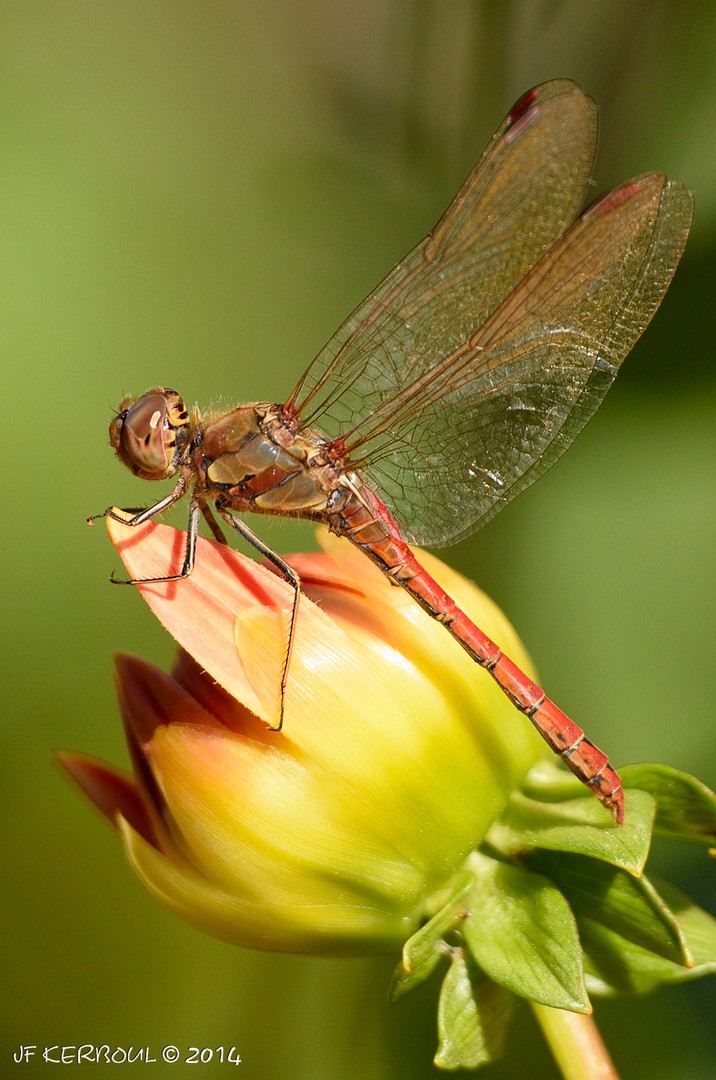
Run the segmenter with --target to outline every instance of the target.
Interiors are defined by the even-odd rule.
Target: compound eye
[[[122,457],[134,472],[149,478],[163,478],[173,472],[173,451],[175,443],[174,431],[166,425],[167,403],[165,398],[158,394],[149,394],[142,397],[129,408],[121,423],[120,443]]]
[[[174,444],[174,433],[167,429],[165,424],[166,410],[166,400],[158,395],[148,395],[136,402],[128,411],[124,421],[122,437],[126,454],[142,472],[153,474],[165,474],[171,458],[167,451],[167,438]]]
[[[161,480],[174,475],[180,469],[182,457],[189,445],[191,435],[189,416],[181,398],[175,391],[160,387],[146,393],[137,400],[125,398],[120,405],[119,411],[109,426],[110,443],[120,459],[136,476],[151,480]]]

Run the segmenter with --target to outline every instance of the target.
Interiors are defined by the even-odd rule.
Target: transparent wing
[[[597,124],[595,104],[572,82],[559,79],[531,90],[514,106],[437,226],[350,316],[313,362],[287,403],[308,425],[317,422],[324,434],[337,439],[452,352],[474,332],[573,222],[583,202],[594,158]]]
[[[683,251],[692,217],[693,195],[681,185],[652,173],[620,187],[590,208],[484,322],[423,375],[377,405],[346,441],[350,452],[365,463],[364,474],[390,506],[410,541],[435,546],[453,542],[483,524],[548,468],[564,452],[600,404],[621,363],[656,311]]]

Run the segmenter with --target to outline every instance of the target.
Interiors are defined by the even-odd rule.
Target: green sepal
[[[473,852],[468,861],[476,879],[469,895],[469,914],[463,923],[463,936],[478,966],[495,982],[518,995],[550,1006],[585,1013],[591,1011],[583,976],[582,954],[575,920],[568,903],[557,888],[545,876],[498,860],[480,852]]]
[[[705,785],[684,773],[660,765],[637,765],[624,768],[626,823],[620,827],[611,822],[604,809],[574,777],[549,763],[540,762],[491,828],[481,848],[470,855],[461,870],[430,904],[436,914],[406,943],[402,963],[395,976],[392,997],[399,997],[428,977],[443,959],[450,959],[440,992],[438,1019],[440,1042],[435,1064],[443,1068],[476,1068],[498,1058],[515,995],[558,1009],[587,1013],[592,1011],[586,991],[604,996],[648,991],[665,984],[716,972],[716,921],[672,886],[643,876],[653,831],[706,844],[716,841],[716,797]]]
[[[668,766],[656,764],[636,764],[622,768],[620,772],[624,786],[649,792],[656,799],[657,809],[654,827],[656,832],[669,837],[710,845],[716,845],[716,794],[697,778]]]
[[[716,920],[672,885],[655,879],[652,884],[674,917],[684,938],[691,961],[690,966],[675,963],[626,938],[615,930],[589,918],[580,918],[580,930],[585,956],[585,969],[590,992],[602,996],[646,993],[666,984],[692,979],[716,972]]]
[[[602,806],[577,782],[576,798],[553,801],[531,798],[519,791],[513,794],[507,807],[499,819],[493,823],[485,839],[488,844],[509,857],[520,856],[533,849],[543,849],[585,855],[621,868],[635,875],[642,873],[648,855],[656,809],[653,797],[642,790],[629,790],[625,796],[626,814],[625,825],[618,826],[610,819]]]
[[[568,855],[546,851],[535,851],[528,858],[529,865],[546,876],[557,886],[568,901],[580,927],[584,918],[607,927],[622,938],[675,964],[690,965],[693,959],[677,918],[646,876],[638,879],[618,868],[580,855]]]
[[[709,845],[716,845],[716,793],[701,781],[689,774],[665,765],[654,763],[640,763],[621,767],[619,771],[625,790],[638,789],[653,795],[657,805],[654,827],[660,834]],[[543,758],[535,764],[522,784],[521,790],[524,795],[539,802],[558,804],[585,794],[586,790],[577,778],[548,758]]]
[[[502,1055],[507,1027],[514,1007],[514,998],[509,992],[487,979],[464,949],[455,949],[450,966],[441,986],[438,1008],[439,1046],[434,1061],[437,1066],[445,1069],[476,1068],[497,1060]]]
[[[448,939],[456,928],[460,926],[465,916],[474,879],[471,872],[465,871],[456,877],[447,891],[448,897],[435,915],[407,940],[403,949],[401,962],[394,974],[390,991],[390,1000],[397,1000],[427,979],[448,952]]]

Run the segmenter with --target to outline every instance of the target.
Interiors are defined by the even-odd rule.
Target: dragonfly
[[[582,212],[596,150],[596,104],[572,81],[555,79],[531,90],[514,105],[439,222],[346,320],[312,362],[284,403],[257,402],[209,414],[188,410],[177,391],[161,386],[122,401],[109,429],[111,446],[135,476],[148,480],[177,479],[171,492],[148,508],[103,513],[134,528],[190,496],[184,562],[176,572],[142,581],[176,581],[192,573],[201,517],[219,542],[227,543],[217,517],[251,543],[285,578],[294,589],[281,684],[280,728],[301,586],[297,573],[242,520],[246,512],[319,521],[356,546],[441,625],[496,682],[515,706],[620,824],[625,820],[622,782],[606,755],[458,606],[422,566],[411,545],[441,547],[463,538],[492,518],[559,458],[597,409],[623,361],[659,306],[682,254],[692,218],[693,198],[688,188],[657,173],[645,174],[616,188]]]

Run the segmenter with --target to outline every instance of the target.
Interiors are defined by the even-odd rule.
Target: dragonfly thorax
[[[168,388],[158,387],[146,392],[139,399],[126,398],[120,404],[118,413],[109,425],[110,442],[121,461],[138,477],[151,480],[161,480],[173,476],[180,467],[191,438],[189,418],[184,402],[177,392]]]
[[[214,499],[234,511],[250,510],[261,513],[275,513],[316,518],[327,509],[332,494],[339,484],[339,471],[326,458],[326,440],[313,431],[300,427],[284,417],[281,405],[258,402],[240,406],[205,421],[198,436],[194,439],[192,452],[186,466],[192,471],[197,497],[203,501]]]

